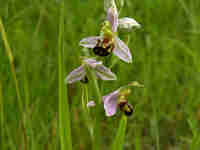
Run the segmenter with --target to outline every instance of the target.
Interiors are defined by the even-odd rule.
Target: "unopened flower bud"
[[[125,17],[118,20],[119,29],[120,28],[130,30],[133,28],[140,28],[141,27],[139,23],[134,19],[127,17]]]

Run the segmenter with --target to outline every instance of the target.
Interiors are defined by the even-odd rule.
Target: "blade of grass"
[[[24,71],[24,87],[25,101],[25,105],[26,111],[27,113],[29,109],[30,99],[29,85],[27,77],[26,71]]]
[[[112,146],[112,150],[122,150],[123,148],[125,136],[126,129],[127,123],[127,117],[124,115],[123,115],[120,121],[119,127],[117,131],[117,134],[114,141]]]
[[[15,67],[14,64],[14,60],[11,49],[8,42],[6,35],[6,34],[3,23],[1,17],[0,18],[0,30],[2,37],[5,47],[6,52],[8,56],[11,69],[11,72],[14,79],[15,85],[17,96],[18,103],[19,107],[19,111],[22,112],[23,112],[23,108],[22,101],[19,88],[18,81],[16,75]]]
[[[152,129],[152,133],[156,141],[156,149],[159,150],[160,150],[160,143],[159,132],[158,121],[157,112],[157,108],[156,104],[151,103],[154,105],[152,105],[153,109],[153,116],[151,122]]]
[[[13,57],[11,49],[9,44],[7,38],[5,30],[1,17],[0,18],[0,30],[4,44],[6,52],[7,53],[10,65],[11,72],[14,79],[16,91],[18,104],[20,114],[23,115],[22,112],[23,114],[23,107],[22,98],[21,98],[19,86],[18,81],[16,75],[15,67],[14,62],[14,57]],[[24,126],[24,119],[22,115],[21,120],[21,122],[19,122],[23,125],[21,126]],[[24,133],[24,143],[26,143],[26,136]],[[27,145],[24,146],[26,146],[25,149],[26,150],[27,150]],[[24,129],[23,131],[25,131]]]
[[[17,148],[16,144],[12,138],[9,138],[13,136],[13,134],[16,134],[14,133],[10,130],[9,126],[5,126],[5,133],[8,138],[8,141],[7,139],[5,147],[8,149],[17,150]]]
[[[141,150],[142,149],[141,142],[142,144],[141,139],[142,139],[141,136],[141,129],[139,125],[136,125],[137,123],[134,125],[136,126],[133,126],[135,133],[135,150]]]
[[[5,144],[4,137],[4,110],[3,99],[2,84],[0,80],[0,134],[1,138],[0,143],[1,146],[0,146],[2,150],[5,149],[5,145],[3,144]]]
[[[191,144],[190,142],[189,146],[191,150],[195,150],[199,149],[200,143],[199,129],[198,125],[198,121],[196,120],[195,119],[192,115],[190,118],[190,119],[187,120],[188,123],[191,131],[192,133]]]
[[[188,17],[188,19],[191,23],[194,27],[195,25],[195,21],[194,23],[195,20],[193,15],[190,9],[188,8],[186,3],[182,0],[178,0],[178,1],[180,4],[180,5],[183,9]]]
[[[64,25],[64,1],[62,1],[60,5],[60,17],[59,28],[58,47],[58,87],[59,100],[58,104],[59,116],[59,131],[61,146],[61,150],[72,150],[72,142],[71,135],[70,118],[70,113],[68,103],[67,95],[66,91],[67,91],[65,86],[64,83],[64,70],[63,51],[63,43]]]

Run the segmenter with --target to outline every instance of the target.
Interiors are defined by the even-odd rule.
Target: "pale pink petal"
[[[96,60],[92,58],[88,58],[83,60],[85,64],[86,64],[94,70],[98,78],[100,78],[102,80],[116,80],[116,76],[115,74],[111,72],[111,70],[103,65],[102,61],[96,61]]]
[[[110,23],[112,27],[112,31],[115,32],[117,31],[118,21],[118,13],[116,7],[110,7],[107,11],[107,19]]]
[[[87,37],[81,40],[79,44],[84,47],[89,48],[94,48],[97,44],[98,40],[102,39],[101,38],[100,36],[90,36],[92,37]]]
[[[119,91],[121,90],[117,90],[105,96],[103,96],[104,107],[106,115],[107,116],[109,117],[114,115],[116,113],[118,104],[118,99]]]
[[[119,28],[122,28],[130,30],[131,29],[134,27],[136,28],[140,28],[141,26],[140,25],[135,19],[127,17],[123,17],[125,18],[122,18],[118,20]]]
[[[83,60],[85,64],[86,63],[89,67],[94,68],[98,65],[102,65],[102,61],[95,61],[97,60],[92,58],[88,58]]]
[[[87,107],[93,107],[97,104],[93,101],[90,101],[87,103]]]
[[[124,61],[130,63],[132,63],[132,56],[130,51],[127,45],[117,37],[115,37],[115,47],[113,51],[114,54]]]
[[[97,77],[98,77],[102,80],[116,80],[117,78],[115,74],[108,68],[102,65],[97,65],[99,66],[95,66],[97,67],[93,69],[95,70]]]
[[[80,80],[84,77],[86,73],[84,67],[84,65],[81,66],[75,69],[66,77],[65,82],[66,83],[72,84],[70,83],[72,83]]]

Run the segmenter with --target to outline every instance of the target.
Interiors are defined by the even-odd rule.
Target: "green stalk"
[[[135,150],[141,150],[142,149],[141,142],[142,144],[141,139],[141,131],[140,126],[136,125],[132,128],[136,128],[134,129],[135,131]],[[137,124],[137,123],[136,122],[136,124]]]
[[[72,145],[71,132],[70,123],[71,125],[70,118],[70,113],[68,103],[67,94],[66,90],[67,91],[66,87],[64,84],[64,66],[63,51],[64,27],[64,0],[61,2],[60,9],[60,17],[59,28],[58,47],[58,87],[59,105],[58,103],[59,117],[59,131],[61,146],[61,150],[72,150]]]
[[[1,138],[0,143],[0,147],[2,150],[5,149],[4,133],[4,110],[3,106],[4,108],[3,102],[2,85],[0,80],[0,140]]]
[[[95,92],[96,98],[97,99],[96,103],[95,116],[96,114],[95,122],[93,126],[94,140],[92,144],[92,149],[95,150],[99,150],[103,149],[101,148],[102,146],[100,138],[101,137],[100,132],[101,128],[100,123],[101,118],[100,114],[101,116],[100,111],[100,105],[102,102],[102,98],[99,87],[98,82],[96,78],[96,76],[94,72],[90,71],[88,72],[90,72],[93,83],[93,87]]]
[[[102,103],[102,97],[100,91],[100,90],[97,79],[95,73],[91,71],[91,75],[94,85],[93,84],[95,92],[97,100],[97,103],[100,104]]]
[[[120,121],[120,124],[118,129],[117,134],[114,141],[112,146],[112,150],[122,150],[123,148],[125,136],[126,129],[127,123],[127,117],[124,115],[123,115]]]

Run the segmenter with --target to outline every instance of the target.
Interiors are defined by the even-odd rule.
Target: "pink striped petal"
[[[81,66],[75,69],[66,77],[65,82],[66,83],[72,84],[70,83],[72,83],[80,80],[84,77],[86,73],[84,67],[84,65]]]
[[[97,44],[98,40],[102,39],[101,38],[100,36],[90,36],[92,37],[88,37],[81,40],[79,44],[84,47],[89,48],[94,48]]]
[[[124,61],[128,63],[132,63],[132,56],[130,51],[127,45],[117,37],[115,37],[115,47],[113,51],[114,54]]]
[[[89,67],[94,68],[98,65],[102,65],[102,61],[95,61],[97,60],[92,58],[88,58],[83,60],[85,64],[86,63]]]
[[[118,15],[117,8],[115,7],[110,7],[107,11],[107,19],[110,23],[112,27],[112,31],[115,32],[117,31],[118,21]]]
[[[116,76],[113,72],[112,73],[110,69],[102,65],[97,65],[99,66],[96,66],[95,70],[97,77],[98,77],[102,80],[116,80],[117,78]]]
[[[106,115],[107,116],[109,117],[114,115],[116,113],[118,104],[118,99],[119,91],[121,90],[117,90],[105,96],[103,96],[104,107]]]

